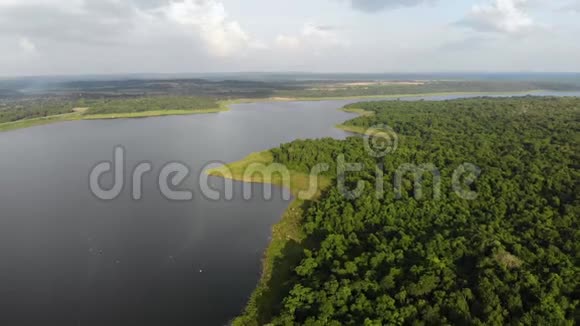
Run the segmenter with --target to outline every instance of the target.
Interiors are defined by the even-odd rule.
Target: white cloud
[[[238,22],[229,17],[222,2],[217,0],[73,0],[69,1],[53,0],[0,0],[0,34],[24,36],[30,39],[50,39],[52,43],[69,43],[107,45],[129,45],[137,43],[141,46],[146,45],[157,47],[160,40],[181,38],[181,47],[193,46],[204,49],[211,56],[224,57],[233,55],[244,49],[261,47],[260,42],[251,39]]]
[[[166,7],[162,9],[167,18],[171,21],[186,27],[191,28],[191,32],[198,34],[201,39],[207,46],[210,53],[219,56],[227,56],[235,54],[239,51],[249,47],[251,42],[250,38],[237,21],[230,20],[226,11],[222,3],[214,0],[185,0],[182,2],[172,2]]]
[[[455,70],[510,70],[531,69],[580,70],[580,49],[576,41],[580,26],[574,18],[580,8],[580,0],[559,0],[552,2],[545,0],[482,0],[456,1],[420,0],[348,0],[296,1],[283,5],[273,0],[247,0],[242,2],[229,0],[0,0],[0,44],[6,44],[0,56],[0,75],[82,73],[179,72],[287,70],[346,71]],[[446,7],[430,11],[400,10],[387,17],[361,16],[358,12],[372,13],[386,10],[428,6],[432,3],[440,3]],[[315,23],[292,25],[305,19],[348,25],[348,27],[327,26]],[[462,19],[463,29],[448,26],[449,19]],[[553,26],[553,30],[545,29],[540,17]],[[282,9],[284,17],[277,16]],[[265,45],[260,39],[269,41]]]
[[[18,44],[22,52],[24,52],[26,54],[32,54],[37,52],[37,47],[32,41],[27,38],[23,37],[21,37],[18,42]]]
[[[494,0],[490,3],[481,5],[474,5],[471,9],[466,18],[459,23],[468,26],[476,31],[489,32],[495,32],[511,34],[523,33],[531,31],[538,26],[533,19],[525,10],[525,6],[529,0]]]
[[[311,23],[307,23],[303,27],[299,35],[279,35],[276,39],[276,45],[279,47],[290,50],[307,50],[315,52],[330,48],[348,46],[349,43],[340,36],[335,27],[331,26],[319,25]]]

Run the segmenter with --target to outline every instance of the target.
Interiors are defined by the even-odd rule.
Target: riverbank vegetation
[[[256,80],[248,80],[246,75],[240,80],[172,79],[139,79],[117,80],[73,80],[45,79],[0,80],[0,131],[65,120],[88,119],[135,118],[164,115],[217,112],[227,110],[225,103],[267,101],[320,100],[358,98],[394,98],[424,95],[502,94],[528,93],[540,90],[567,91],[580,91],[580,85],[576,77],[566,76],[512,76],[512,80],[504,76],[463,76],[445,76],[452,79],[436,79],[444,76],[356,75],[329,75],[330,79],[312,75],[310,80],[300,75],[259,75]],[[420,77],[425,78],[420,80],[408,79]]]
[[[36,99],[13,102],[0,103],[0,124],[7,123],[29,119],[45,118],[45,117],[64,114],[73,112],[75,106],[74,102],[57,98],[50,98],[46,99]]]
[[[62,121],[103,119],[136,118],[170,115],[184,115],[204,113],[216,113],[228,110],[229,101],[219,101],[210,98],[194,97],[153,97],[151,98],[135,98],[121,99],[81,100],[71,101],[56,99],[45,101],[28,101],[24,103],[18,102],[4,105],[4,107],[0,112],[0,131],[6,131]]]
[[[502,99],[485,98],[436,102],[405,102],[393,101],[353,104],[348,108],[373,112],[344,124],[363,129],[386,124],[399,134],[398,150],[380,159],[368,154],[362,136],[345,139],[300,140],[271,150],[271,161],[305,174],[319,163],[327,163],[331,169],[322,175],[333,182],[316,201],[309,202],[297,219],[301,236],[277,244],[277,255],[265,257],[269,266],[274,266],[253,296],[244,314],[235,321],[234,325],[429,325],[433,324],[492,325],[516,324],[533,325],[574,325],[580,302],[580,235],[579,231],[580,199],[576,188],[579,180],[580,98],[539,98],[526,97]],[[397,169],[406,164],[433,164],[441,175],[439,192],[437,175],[425,170],[422,184],[417,188],[410,174],[405,175],[400,194],[394,191],[392,185]],[[336,185],[337,156],[342,154],[346,162],[364,164],[363,170],[346,174],[345,183],[348,189],[354,189],[362,182],[364,189],[358,197],[345,196]],[[481,175],[465,174],[465,162],[479,167]],[[377,174],[386,186],[383,191],[376,190]],[[457,189],[452,181],[458,170],[461,189]]]
[[[237,321],[239,325],[244,325],[246,320],[254,321],[259,320],[265,320],[271,317],[273,312],[272,302],[280,301],[282,297],[288,290],[283,287],[281,282],[291,277],[292,270],[300,261],[302,253],[302,248],[299,244],[305,240],[305,234],[302,229],[302,219],[307,209],[319,198],[323,191],[332,185],[330,179],[322,175],[316,177],[314,192],[309,193],[313,180],[309,173],[288,170],[289,182],[285,182],[281,173],[268,169],[275,163],[272,151],[265,151],[251,154],[241,160],[222,167],[206,170],[207,174],[250,183],[262,183],[266,182],[277,186],[286,187],[295,198],[278,223],[273,226],[271,240],[263,259],[262,273],[260,281],[249,300],[246,309],[246,317]],[[254,173],[248,174],[249,169],[253,169]],[[258,168],[250,168],[254,165]]]
[[[89,107],[82,115],[88,116],[99,115],[137,114],[145,112],[174,112],[220,110],[220,104],[214,99],[202,97],[196,97],[162,96],[160,97],[151,97],[124,99],[108,99],[88,101],[89,102],[81,101],[78,107]]]

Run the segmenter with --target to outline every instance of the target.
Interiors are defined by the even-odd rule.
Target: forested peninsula
[[[495,99],[481,98],[444,101],[389,101],[352,104],[347,109],[368,112],[344,124],[360,132],[379,125],[391,127],[398,137],[398,148],[384,157],[369,155],[364,138],[299,140],[259,155],[261,162],[283,163],[295,174],[308,174],[316,164],[325,163],[331,168],[321,176],[331,181],[315,199],[293,204],[274,231],[273,242],[265,257],[264,274],[243,315],[234,321],[234,325],[552,325],[574,325],[578,317],[580,285],[580,204],[577,186],[580,179],[580,98],[523,97]],[[355,189],[362,180],[365,189],[357,196],[346,196],[337,186],[337,155],[347,162],[364,163],[362,171],[345,174],[346,188]],[[465,162],[477,166],[481,171],[464,190],[476,196],[462,196],[452,185],[453,175]],[[398,168],[410,165],[434,168],[438,173],[423,169],[419,197],[412,174],[406,174],[398,193],[392,186]],[[377,193],[377,174],[384,183],[384,191]]]

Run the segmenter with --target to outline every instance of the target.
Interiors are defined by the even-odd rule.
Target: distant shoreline
[[[12,122],[0,123],[0,132],[9,131],[54,123],[58,122],[82,120],[130,119],[179,115],[207,114],[225,112],[230,110],[230,106],[234,104],[259,103],[275,102],[314,101],[346,100],[383,99],[403,98],[433,96],[452,96],[471,95],[480,96],[503,95],[512,95],[516,96],[520,95],[538,93],[546,90],[532,90],[528,91],[502,92],[452,92],[430,93],[404,94],[382,95],[369,95],[338,97],[281,97],[259,98],[242,98],[230,100],[224,100],[218,101],[220,107],[211,109],[193,110],[145,111],[141,112],[86,115],[81,112],[75,112],[38,118],[20,120]]]
[[[134,119],[154,117],[202,114],[206,114],[224,112],[229,110],[228,104],[223,100],[218,108],[195,110],[176,110],[154,111],[149,111],[126,113],[117,113],[103,114],[85,115],[81,112],[75,112],[38,118],[20,120],[18,121],[4,123],[0,124],[0,132],[9,131],[43,125],[59,122],[85,120],[101,120],[124,119]]]

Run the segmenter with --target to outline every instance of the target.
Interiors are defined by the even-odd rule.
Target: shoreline
[[[325,97],[276,97],[265,99],[262,101],[251,101],[254,102],[274,102],[315,101],[338,100],[376,99],[406,98],[413,97],[438,96],[474,95],[484,96],[497,95],[515,95],[513,96],[531,94],[545,91],[547,90],[536,89],[538,90],[507,91],[489,92],[474,91],[472,92],[435,92],[425,93],[403,94],[370,95],[337,96]]]
[[[130,113],[103,114],[87,115],[80,119],[82,120],[102,120],[125,119],[136,119],[152,117],[171,116],[188,115],[203,114],[225,112],[229,110],[228,108],[218,108],[214,109],[190,110],[178,110],[156,111],[149,111]]]
[[[268,297],[276,294],[276,286],[284,286],[280,284],[272,284],[274,272],[288,273],[288,270],[280,271],[274,270],[274,265],[281,260],[282,266],[291,265],[283,263],[292,262],[294,257],[285,253],[287,246],[292,243],[297,244],[299,249],[306,237],[301,228],[303,214],[310,202],[294,198],[282,215],[279,221],[272,226],[271,239],[263,254],[261,274],[243,309],[238,316],[232,317],[231,326],[259,326],[269,323],[272,316],[271,310],[267,306]],[[269,150],[253,153],[240,160],[225,164],[225,167],[229,168],[231,174],[224,174],[223,168],[210,169],[204,172],[209,175],[242,182],[259,183],[264,183],[262,179],[252,178],[248,179],[243,176],[244,169],[252,163],[265,164],[270,164],[274,162]],[[368,131],[363,128],[346,125],[341,123],[334,127],[354,134],[366,135]],[[360,116],[370,116],[376,113],[360,109],[351,109],[344,107],[336,109],[342,111],[356,114]],[[235,103],[254,103],[244,99],[238,99]],[[271,184],[279,186],[276,181],[272,180]],[[285,100],[283,101],[300,101],[299,99]],[[295,196],[295,191],[290,190]],[[320,187],[322,192],[325,188]],[[259,102],[268,102],[264,100]]]
[[[263,254],[261,274],[256,285],[243,309],[238,316],[233,317],[231,325],[236,326],[258,326],[270,322],[272,306],[268,306],[269,298],[277,293],[283,285],[276,282],[275,273],[286,274],[292,272],[285,267],[292,266],[297,262],[302,252],[302,244],[306,237],[302,230],[302,222],[304,211],[333,183],[330,179],[319,177],[319,190],[315,196],[309,200],[305,200],[295,197],[299,189],[291,187],[289,189],[294,197],[282,215],[279,221],[272,226],[271,239]],[[209,175],[242,182],[259,183],[267,183],[260,178],[248,178],[243,175],[246,168],[253,163],[269,165],[275,162],[269,150],[253,153],[240,160],[225,164],[231,173],[224,173],[224,167],[211,169],[203,172]],[[339,124],[334,127],[352,133],[365,134],[369,131],[362,128]],[[376,113],[360,109],[351,109],[344,107],[337,109],[347,112],[356,114],[360,116],[370,116]],[[291,179],[304,178],[305,174],[290,171]],[[281,187],[280,179],[273,178],[268,183]],[[281,265],[281,270],[275,270],[274,265]]]
[[[236,326],[259,326],[268,322],[267,318],[271,316],[271,306],[268,307],[269,297],[276,295],[283,284],[276,284],[275,273],[287,274],[289,270],[285,266],[293,266],[293,262],[297,262],[302,252],[302,244],[306,237],[302,230],[302,222],[304,211],[333,183],[330,179],[319,177],[317,194],[312,198],[308,200],[301,199],[296,197],[297,193],[300,189],[291,186],[297,182],[291,182],[290,191],[294,197],[282,215],[279,221],[272,226],[271,239],[263,254],[261,274],[256,285],[243,309],[238,316],[233,317],[231,325]],[[275,162],[269,150],[253,153],[240,160],[228,163],[223,167],[211,169],[203,172],[209,175],[242,182],[257,183],[267,183],[260,178],[244,176],[244,171],[249,165],[254,163],[267,165]],[[353,133],[366,134],[367,131],[361,128],[352,127],[341,124],[334,127]],[[358,109],[350,109],[343,107],[338,109],[347,112],[354,113],[360,116],[367,116],[374,115],[374,112]],[[292,180],[308,177],[303,174],[290,171]],[[268,183],[277,186],[282,186],[280,179],[273,178]],[[279,270],[274,270],[275,265],[284,266]],[[224,172],[224,167],[228,168],[230,173]]]
[[[484,96],[495,95],[520,95],[537,93],[545,90],[525,90],[527,91],[504,92],[454,92],[426,93],[408,94],[374,95],[349,96],[341,97],[289,97],[251,98],[244,98],[218,101],[220,107],[211,109],[197,110],[179,110],[157,111],[148,111],[129,113],[83,115],[82,112],[75,112],[38,118],[28,119],[4,123],[0,123],[0,132],[9,131],[53,123],[66,121],[89,120],[131,119],[166,116],[202,114],[226,112],[230,110],[230,106],[236,104],[279,102],[329,101],[333,100],[384,99],[435,96],[449,96],[472,95]]]
[[[373,134],[374,129],[367,129],[360,127],[343,124],[350,120],[348,120],[341,124],[335,125],[335,128],[342,130],[346,132],[361,135],[366,135]],[[375,112],[363,110],[364,109],[355,109],[343,107],[340,110],[345,112],[357,114],[360,117],[366,117],[375,115]]]
[[[279,221],[272,226],[270,242],[263,253],[261,275],[254,289],[250,295],[243,309],[238,316],[233,317],[232,325],[262,325],[265,321],[261,320],[265,313],[268,317],[268,312],[264,312],[268,307],[268,298],[276,293],[283,284],[276,284],[276,273],[284,273],[288,271],[273,268],[279,265],[292,266],[295,258],[302,253],[301,244],[306,237],[302,230],[302,220],[303,214],[310,204],[318,199],[324,190],[332,184],[331,180],[325,177],[318,176],[317,187],[318,191],[311,197],[307,199],[302,199],[297,195],[308,188],[310,180],[310,175],[289,171],[291,181],[289,190],[294,197],[281,217]],[[249,178],[243,174],[249,165],[254,164],[268,165],[274,163],[273,157],[269,150],[261,152],[253,153],[240,160],[225,165],[230,173],[224,173],[224,167],[203,171],[209,175],[248,183],[267,183],[277,186],[284,186],[280,177],[275,176],[265,182],[260,171]],[[293,251],[289,252],[292,247]]]
[[[315,102],[320,101],[343,100],[374,99],[382,99],[405,98],[415,97],[436,96],[449,96],[472,95],[484,96],[501,95],[512,95],[517,96],[542,92],[547,90],[536,89],[538,90],[531,90],[507,92],[506,91],[488,92],[440,92],[405,94],[370,95],[347,96],[325,97],[280,97],[258,98],[253,99],[251,98],[244,98],[228,100],[229,104],[240,104],[261,103],[292,102],[307,102],[311,101]],[[566,91],[561,91],[562,93],[566,93]]]
[[[149,111],[125,113],[83,115],[83,112],[74,112],[37,118],[20,120],[11,122],[0,123],[0,133],[3,132],[10,131],[60,122],[84,120],[102,120],[125,119],[137,119],[153,117],[205,114],[225,112],[230,110],[231,101],[219,101],[219,106],[216,108],[196,110],[176,110],[154,111]]]
[[[252,326],[269,325],[273,316],[272,312],[275,311],[276,307],[264,308],[263,302],[267,303],[269,298],[276,298],[276,294],[281,294],[270,287],[277,285],[272,275],[278,273],[282,275],[292,275],[293,270],[288,268],[296,265],[287,264],[275,265],[282,270],[272,270],[272,262],[281,257],[283,261],[294,262],[300,259],[299,255],[292,255],[293,251],[285,250],[281,252],[280,247],[284,247],[284,244],[291,244],[293,240],[299,244],[293,248],[301,249],[304,240],[300,224],[303,220],[303,216],[293,216],[290,214],[303,214],[304,210],[303,208],[305,203],[299,203],[295,200],[287,209],[278,223],[273,226],[272,239],[264,254],[263,261],[263,273],[250,297],[246,306],[239,316],[235,317],[231,325],[238,326]],[[365,135],[372,134],[374,130],[344,124],[351,120],[346,120],[342,124],[336,125],[336,127],[347,132]],[[280,226],[285,224],[292,218],[293,222],[297,223],[295,230],[301,238],[292,237],[292,235],[279,234]],[[361,109],[352,109],[344,107],[339,110],[356,114],[359,116],[374,116],[374,112]],[[270,303],[276,302],[275,300],[271,300]]]

